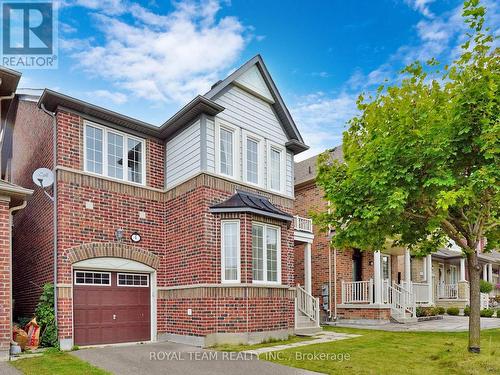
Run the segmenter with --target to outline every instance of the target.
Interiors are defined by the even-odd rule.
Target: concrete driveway
[[[240,353],[229,353],[217,352],[169,342],[160,342],[162,343],[139,344],[120,346],[110,346],[82,349],[70,353],[70,354],[117,375],[137,375],[141,374],[154,375],[158,374],[181,375],[194,375],[198,374],[211,375],[229,374],[252,375],[318,374],[313,372],[287,367],[264,361],[260,361],[253,356]]]

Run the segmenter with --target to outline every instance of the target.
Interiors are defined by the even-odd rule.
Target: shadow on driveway
[[[316,373],[284,366],[264,361],[260,361],[250,354],[217,352],[169,342],[145,344],[136,344],[124,346],[112,346],[83,349],[69,353],[98,367],[118,375],[140,375],[144,374],[151,375],[162,374],[177,375],[195,375],[199,374],[210,375],[230,374],[245,375],[255,375],[316,374]]]

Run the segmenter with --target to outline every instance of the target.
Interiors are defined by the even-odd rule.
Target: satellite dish
[[[52,186],[54,182],[54,178],[53,173],[50,169],[46,168],[40,168],[36,170],[35,170],[32,176],[33,181],[36,185],[40,187],[45,188]]]

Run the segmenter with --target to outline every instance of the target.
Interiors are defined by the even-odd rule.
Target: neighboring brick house
[[[5,181],[0,178],[0,361],[9,360],[10,346],[12,335],[12,241],[12,216],[25,207],[27,198],[32,192],[32,191]],[[20,78],[20,74],[9,69],[4,68],[0,68],[0,148],[7,136],[8,132],[5,125],[8,111]]]
[[[56,312],[60,344],[64,350],[79,345],[156,340],[164,339],[200,345],[228,342],[254,342],[273,337],[285,337],[297,328],[318,326],[313,300],[295,308],[295,297],[310,298],[295,287],[294,241],[300,241],[300,236],[294,228],[292,214],[294,210],[293,156],[307,149],[260,56],[256,56],[204,95],[196,97],[161,126],[157,127],[47,89],[38,98],[19,94],[10,121],[12,144],[7,171],[9,180],[33,186],[30,180],[33,169],[44,167],[54,170],[56,184],[46,191],[55,198],[54,204],[37,188],[25,211],[16,217],[14,259],[18,265],[15,280],[16,316],[28,316],[33,313],[42,285],[47,282],[56,282]],[[31,277],[22,276],[27,267]]]
[[[311,244],[295,244],[295,260],[296,282],[310,287],[312,295],[321,299],[321,320],[358,320],[362,319],[377,320],[386,320],[393,318],[401,322],[410,322],[415,317],[415,305],[432,305],[465,307],[469,300],[466,261],[457,247],[442,249],[424,258],[412,256],[406,248],[386,248],[374,253],[352,249],[342,251],[330,248],[331,233],[322,233],[314,226],[314,238]],[[317,155],[295,164],[295,213],[305,218],[310,217],[311,213],[328,210],[328,205],[321,188],[316,185]],[[480,263],[483,267],[483,279],[490,281],[496,286],[500,267],[500,253],[479,254]],[[342,147],[339,146],[329,151],[333,159],[343,161]],[[394,306],[396,300],[408,300],[407,306]],[[310,264],[311,273],[308,281],[304,266]],[[497,286],[492,294],[496,294],[500,286]],[[429,274],[426,269],[433,269]],[[487,296],[482,297],[487,300]]]

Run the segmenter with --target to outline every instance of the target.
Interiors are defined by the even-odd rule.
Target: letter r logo
[[[24,54],[49,55],[53,53],[53,6],[51,2],[9,3],[3,3],[2,9],[3,23],[3,39],[3,54],[17,55]]]

